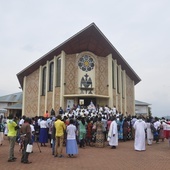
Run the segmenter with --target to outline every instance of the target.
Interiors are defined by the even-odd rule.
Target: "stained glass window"
[[[91,71],[94,67],[94,62],[93,57],[92,59],[89,55],[85,55],[81,57],[78,62],[78,65],[81,70],[86,72]]]

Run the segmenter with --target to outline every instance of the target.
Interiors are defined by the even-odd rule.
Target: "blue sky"
[[[9,1],[1,0],[0,11],[0,19],[1,23],[0,30],[0,55],[1,59],[0,63],[0,76],[1,80],[0,87],[0,96],[1,96],[21,91],[18,87],[20,87],[16,74],[54,48],[93,22],[94,22],[139,76],[143,80],[135,86],[135,96],[136,100],[146,102],[151,104],[152,112],[153,116],[165,116],[170,115],[170,90],[170,78],[169,80],[170,71],[169,67],[170,63],[170,52],[169,48],[170,40],[170,9],[169,11],[170,1],[166,0],[145,0],[141,1],[137,0],[108,0],[99,2],[98,0],[85,0],[87,1],[75,0],[70,1],[64,0],[61,1],[53,0],[48,1],[44,0],[14,0],[16,1],[8,0]]]

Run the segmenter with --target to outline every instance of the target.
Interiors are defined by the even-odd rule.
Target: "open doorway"
[[[87,106],[89,106],[91,102],[91,100],[96,107],[96,98],[85,98],[81,97],[83,98],[78,98],[78,101],[79,105],[85,108],[87,108]]]

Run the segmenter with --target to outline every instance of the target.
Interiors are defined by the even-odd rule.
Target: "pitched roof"
[[[151,105],[151,104],[144,102],[136,100],[135,101],[135,106],[138,106],[136,105],[141,106],[146,106]]]
[[[14,104],[10,106],[6,106],[5,109],[13,109],[22,110],[22,103],[18,103]]]
[[[0,97],[0,102],[14,103],[21,102],[22,102],[22,92],[17,92],[19,93],[15,93],[3,96]]]
[[[126,61],[116,49],[105,36],[94,23],[93,23],[88,26],[58,46],[46,54],[44,55],[33,63],[17,74],[18,79],[22,88],[23,84],[23,80],[24,76],[27,76],[39,68],[40,65],[45,65],[47,60],[51,60],[56,56],[60,54],[62,50],[67,54],[72,54],[79,53],[83,51],[89,51],[99,56],[105,57],[110,54],[112,54],[112,58],[117,60],[117,63],[122,66],[122,69],[125,70],[129,77],[133,80],[134,80],[135,84],[139,83],[141,80],[139,77]]]

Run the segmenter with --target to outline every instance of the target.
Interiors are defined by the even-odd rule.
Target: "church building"
[[[141,81],[139,77],[135,72],[111,43],[94,23],[93,23],[88,26],[61,44],[40,58],[17,74],[18,79],[23,91],[22,108],[22,114],[32,116],[43,116],[47,109],[50,113],[52,107],[57,114],[61,106],[64,110],[69,106],[78,105],[82,107],[87,107],[92,101],[95,106],[104,106],[106,105],[111,108],[116,107],[119,112],[124,113],[135,114],[135,85]]]

